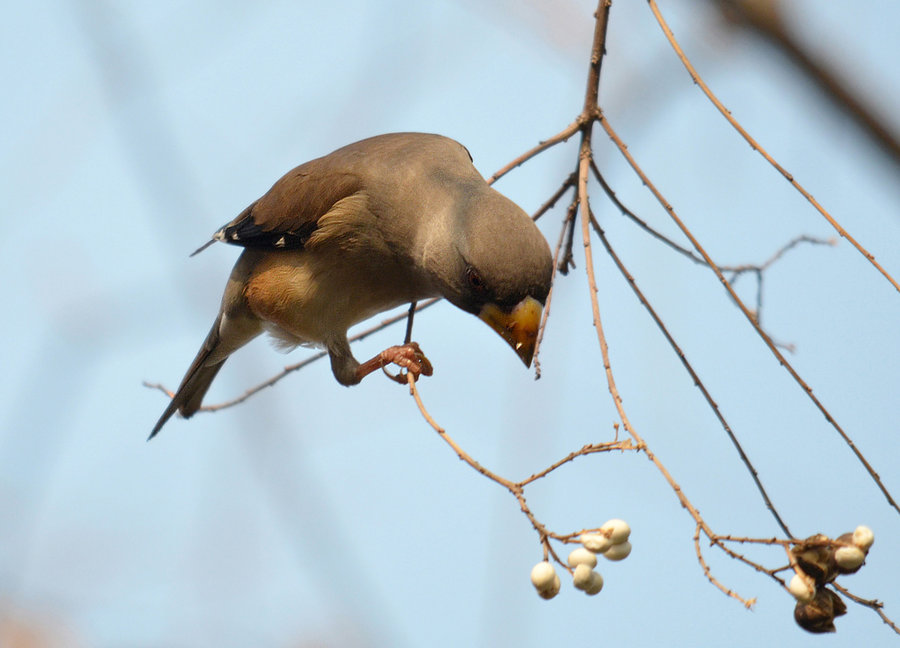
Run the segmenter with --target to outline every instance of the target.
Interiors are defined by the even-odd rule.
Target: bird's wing
[[[329,168],[317,159],[292,170],[276,182],[268,192],[241,212],[236,218],[221,228],[213,235],[213,239],[250,248],[273,249],[302,249],[320,225],[319,220],[342,200],[359,192],[362,187],[362,181],[356,174]]]

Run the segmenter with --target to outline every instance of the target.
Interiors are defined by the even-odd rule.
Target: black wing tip
[[[297,231],[273,230],[265,230],[250,219],[244,219],[232,225],[225,226],[214,235],[213,239],[248,248],[272,249],[276,250],[283,249],[302,249],[317,224],[311,223]]]

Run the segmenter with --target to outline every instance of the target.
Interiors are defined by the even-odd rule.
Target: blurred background
[[[171,421],[155,441],[144,443],[166,400],[142,380],[176,386],[208,330],[238,249],[219,243],[193,259],[189,254],[293,166],[369,135],[406,129],[441,133],[464,142],[484,176],[571,122],[582,107],[595,5],[591,0],[545,1],[130,2],[37,0],[7,8],[0,29],[5,99],[0,107],[4,296],[0,390],[0,645],[16,647],[371,646],[546,646],[594,641],[631,646],[887,645],[897,638],[870,610],[852,604],[835,638],[808,636],[792,622],[793,600],[770,579],[713,552],[707,558],[720,581],[758,603],[750,612],[707,583],[693,553],[693,522],[644,455],[595,455],[577,460],[526,490],[533,512],[552,529],[563,534],[619,517],[631,522],[634,551],[624,563],[600,563],[606,589],[590,599],[566,583],[556,600],[541,601],[529,584],[529,570],[542,556],[536,535],[510,495],[460,462],[425,423],[405,389],[376,375],[350,390],[337,385],[326,362],[315,363],[235,408]],[[825,420],[772,357],[710,273],[638,231],[593,187],[592,206],[616,248],[687,354],[738,435],[793,533],[836,535],[867,523],[877,538],[865,568],[842,581],[861,597],[885,599],[887,615],[900,619],[899,518]],[[691,82],[644,3],[619,0],[612,6],[600,103],[636,158],[720,264],[761,263],[795,235],[836,236],[826,222],[732,130]],[[616,419],[600,363],[579,245],[575,270],[557,283],[538,381],[485,325],[444,303],[417,316],[414,334],[436,369],[419,387],[432,414],[477,460],[510,479],[522,479],[587,443],[611,440]],[[897,161],[846,115],[779,48],[721,12],[728,3],[666,0],[660,6],[698,70],[740,121],[896,278],[900,273],[900,187]],[[790,359],[895,493],[899,494],[900,295],[845,241],[833,246],[799,246],[765,273],[762,323],[775,338],[796,348]],[[728,440],[674,356],[599,245],[594,246],[600,302],[619,389],[632,422],[716,532],[762,537],[779,534]],[[896,131],[899,5],[886,0],[845,5],[798,0],[782,3],[788,33]],[[532,213],[576,165],[575,138],[510,174],[494,186]],[[226,401],[310,352],[281,355],[261,338],[233,357],[218,376],[207,402]],[[597,128],[596,160],[621,200],[660,230],[676,236],[667,217]],[[357,357],[368,357],[403,338],[402,324],[358,344]],[[539,222],[551,243],[557,239],[564,203]],[[784,564],[783,552],[749,551],[769,566]],[[747,276],[736,287],[752,303],[756,284]]]

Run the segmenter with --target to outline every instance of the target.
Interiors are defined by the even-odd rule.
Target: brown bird
[[[547,243],[525,211],[490,187],[476,170],[466,148],[454,140],[434,134],[400,133],[371,137],[294,168],[275,183],[269,191],[215,233],[211,241],[196,252],[219,240],[244,247],[227,283],[218,316],[177,391],[150,434],[153,438],[176,410],[188,418],[199,409],[206,391],[229,355],[265,331],[287,348],[306,343],[326,348],[336,380],[346,386],[357,384],[372,371],[394,363],[416,376],[431,374],[431,366],[416,344],[390,347],[362,365],[353,357],[347,337],[348,327],[398,305],[437,296],[484,320],[511,345],[527,367],[531,364],[542,309],[550,288],[552,258]]]

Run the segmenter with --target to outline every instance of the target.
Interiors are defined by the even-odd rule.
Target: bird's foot
[[[416,342],[411,342],[407,344],[389,347],[370,360],[360,365],[358,372],[360,380],[376,369],[382,369],[388,377],[401,384],[407,384],[406,374],[411,374],[416,381],[420,375],[431,376],[433,372],[433,367]],[[401,373],[394,375],[387,371],[386,366],[394,364],[401,368]]]

